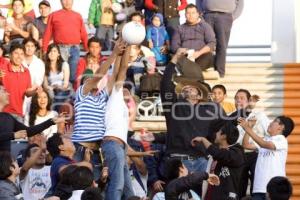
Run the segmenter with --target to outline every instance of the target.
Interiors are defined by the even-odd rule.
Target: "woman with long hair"
[[[51,110],[52,102],[50,97],[47,91],[43,90],[44,91],[39,92],[32,97],[32,101],[30,107],[29,113],[30,114],[25,117],[25,124],[29,126],[33,126],[48,120],[49,119],[58,116],[58,112]],[[58,128],[57,125],[53,125],[43,131],[42,135],[46,137],[47,139],[53,135],[53,134],[58,132]]]
[[[46,88],[52,98],[53,98],[54,110],[59,111],[59,107],[67,100],[70,94],[71,84],[69,83],[70,75],[70,69],[68,63],[64,61],[61,55],[61,53],[58,45],[54,44],[50,44],[48,48],[46,55],[45,62],[45,69],[44,88]]]

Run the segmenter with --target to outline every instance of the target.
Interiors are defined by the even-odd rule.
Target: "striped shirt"
[[[90,93],[86,95],[83,95],[83,86],[78,88],[76,93],[75,106],[74,104],[75,112],[75,119],[74,130],[72,136],[72,142],[85,142],[98,141],[102,139],[105,132],[105,114],[107,102],[109,96],[106,89],[104,89],[96,95],[93,95]]]

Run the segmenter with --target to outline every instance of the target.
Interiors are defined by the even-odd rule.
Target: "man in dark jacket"
[[[195,188],[201,188],[203,180],[207,180],[210,185],[219,185],[220,182],[219,177],[214,174],[209,174],[205,172],[196,172],[192,174],[188,174],[188,170],[187,169],[184,165],[181,160],[177,159],[171,159],[166,161],[166,174],[168,181],[168,183],[165,190],[165,199],[168,200],[184,200],[197,198],[197,195],[190,189]]]
[[[235,200],[239,199],[238,195],[239,189],[240,177],[242,170],[242,166],[244,162],[243,148],[240,144],[236,143],[239,136],[238,129],[230,122],[225,122],[221,129],[216,133],[215,146],[204,137],[197,137],[192,140],[192,145],[196,147],[198,143],[199,144],[203,144],[206,149],[206,153],[210,154],[215,162],[211,165],[211,169],[215,174],[219,176],[220,180],[220,185],[208,187],[208,190],[206,194],[206,199],[214,200],[225,199],[230,199]]]
[[[163,103],[164,113],[166,120],[167,127],[166,146],[166,156],[173,158],[177,158],[183,161],[184,165],[188,168],[190,172],[200,171],[206,171],[207,161],[204,153],[205,149],[201,145],[194,149],[190,143],[193,138],[198,136],[205,137],[209,137],[208,130],[211,122],[226,115],[223,109],[218,104],[208,101],[209,87],[203,83],[196,81],[189,81],[182,79],[177,82],[173,81],[173,77],[178,59],[186,53],[186,49],[182,49],[180,48],[167,66],[162,79],[161,88],[161,98]]]

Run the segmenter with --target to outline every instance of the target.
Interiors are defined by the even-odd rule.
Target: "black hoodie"
[[[211,155],[216,162],[217,160],[217,164],[215,168],[214,173],[219,176],[220,180],[220,186],[212,186],[211,197],[212,200],[216,200],[239,199],[237,195],[239,191],[240,177],[242,170],[242,166],[244,162],[244,152],[243,147],[239,144],[234,144],[227,149],[219,148],[215,145],[211,145],[207,150],[207,153]]]

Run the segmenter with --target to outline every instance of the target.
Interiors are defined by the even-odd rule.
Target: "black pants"
[[[214,31],[216,36],[216,54],[214,63],[216,69],[219,73],[222,78],[225,74],[226,54],[226,52],[230,36],[231,29],[233,21],[232,14],[230,13],[213,12],[209,12],[204,15],[204,17],[206,22],[210,24]]]
[[[252,193],[253,185],[255,169],[256,162],[258,154],[257,152],[250,152],[244,154],[245,158],[245,163],[243,167],[242,173],[241,174],[240,187],[239,191],[240,189],[239,195],[241,198],[246,196],[247,189],[248,185],[248,181],[250,178],[251,184],[250,191],[252,195]]]

